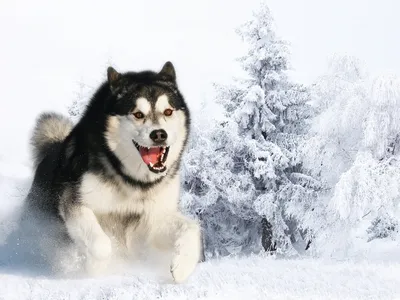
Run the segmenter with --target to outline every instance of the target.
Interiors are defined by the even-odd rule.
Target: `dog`
[[[107,68],[107,80],[99,87],[90,100],[80,120],[74,125],[67,117],[51,112],[42,113],[38,118],[31,140],[36,171],[30,191],[26,199],[27,210],[39,212],[43,218],[54,218],[65,230],[66,236],[86,254],[85,268],[88,274],[96,274],[106,267],[113,252],[132,255],[145,244],[171,254],[170,271],[173,280],[178,283],[185,281],[195,269],[201,255],[201,230],[197,221],[189,219],[179,211],[180,181],[179,169],[182,155],[190,133],[190,112],[177,84],[175,68],[171,62],[166,62],[159,72],[147,71],[119,73],[112,67]]]

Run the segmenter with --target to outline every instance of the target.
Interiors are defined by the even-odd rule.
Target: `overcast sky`
[[[258,4],[259,0],[231,1],[213,0],[193,1],[100,1],[0,0],[0,34],[1,38],[0,55],[0,80],[2,87],[0,128],[0,156],[12,159],[26,156],[27,136],[38,113],[44,109],[62,111],[77,97],[80,82],[95,87],[105,78],[106,67],[111,64],[121,71],[144,69],[159,69],[166,60],[173,61],[177,69],[179,83],[190,106],[195,110],[201,100],[209,96],[210,82],[228,80],[238,70],[234,59],[243,52],[243,46],[234,32],[235,28],[251,16],[251,12]],[[400,22],[395,15],[400,9],[400,4],[394,0],[373,1],[369,0],[269,0],[269,5],[276,21],[278,33],[292,44],[294,79],[308,84],[326,69],[326,60],[334,53],[346,53],[355,55],[364,61],[371,72],[395,71],[400,75],[399,46],[398,42]]]

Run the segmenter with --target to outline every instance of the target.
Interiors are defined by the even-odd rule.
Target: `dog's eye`
[[[164,115],[167,116],[171,116],[173,112],[173,110],[171,109],[167,109],[164,111]]]
[[[133,114],[137,119],[141,119],[144,118],[144,114],[141,112],[139,111]]]

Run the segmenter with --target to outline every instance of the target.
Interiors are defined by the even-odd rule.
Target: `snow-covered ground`
[[[400,262],[376,258],[368,261],[351,262],[314,259],[300,259],[286,260],[269,257],[254,256],[245,258],[227,258],[201,263],[186,283],[178,285],[172,283],[166,273],[160,268],[144,267],[143,263],[134,268],[125,268],[120,273],[96,278],[64,278],[40,275],[27,266],[18,270],[4,266],[4,257],[0,257],[0,299],[28,299],[32,300],[37,299],[161,299],[273,299],[400,299]],[[18,209],[30,183],[28,167],[2,162],[0,172],[1,208],[0,223],[0,244],[4,244],[6,235],[13,229],[9,216]]]
[[[32,299],[136,299],[169,299],[173,300],[184,299],[263,299],[388,299],[400,299],[400,263],[393,264],[332,262],[317,260],[277,260],[259,257],[238,259],[228,258],[217,261],[212,261],[200,264],[195,272],[188,282],[180,285],[158,280],[147,274],[127,274],[119,276],[113,276],[96,279],[66,279],[38,278],[6,273],[0,274],[0,299]]]

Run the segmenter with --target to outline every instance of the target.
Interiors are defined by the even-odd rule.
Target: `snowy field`
[[[87,279],[86,280],[39,278],[4,273],[0,275],[0,299],[15,300],[29,299],[33,300],[58,299],[119,299],[123,300],[150,299],[180,300],[187,299],[205,299],[209,300],[242,299],[262,300],[269,299],[353,299],[400,299],[400,264],[349,263],[308,260],[276,260],[257,257],[256,258],[228,259],[200,264],[196,271],[187,283],[180,285],[172,284],[158,280],[147,274],[128,274],[121,276],[111,276],[99,279]]]

